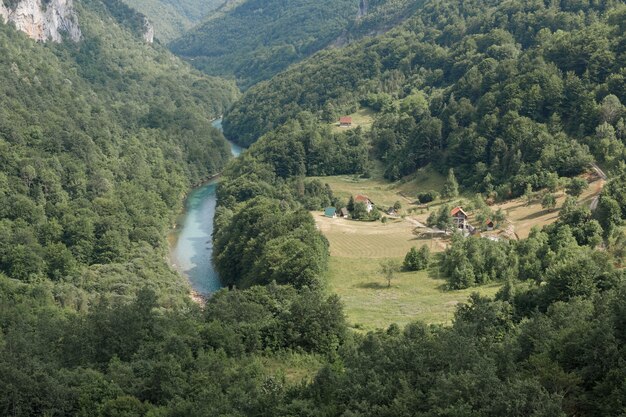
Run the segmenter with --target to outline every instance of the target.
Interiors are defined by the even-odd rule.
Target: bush
[[[427,268],[429,261],[430,256],[430,252],[427,246],[422,246],[419,251],[414,247],[412,247],[405,257],[403,265],[403,269],[406,271],[418,271]]]
[[[430,190],[430,191],[423,193],[418,194],[418,199],[421,204],[425,204],[433,201],[439,197],[439,193],[433,190]]]

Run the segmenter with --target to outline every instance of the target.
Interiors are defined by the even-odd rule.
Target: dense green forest
[[[76,44],[36,43],[0,22],[0,392],[0,416],[176,417],[181,416],[387,417],[626,416],[626,279],[622,267],[626,258],[626,169],[623,163],[626,41],[624,2],[428,1],[394,32],[321,54],[250,90],[228,115],[226,133],[251,146],[240,158],[228,163],[228,145],[208,120],[227,110],[238,97],[235,84],[200,75],[159,46],[146,45],[136,33],[136,13],[111,1],[80,0],[77,5],[84,39]],[[596,158],[612,170],[595,212],[568,198],[553,225],[533,230],[528,239],[506,243],[455,236],[447,250],[429,261],[452,289],[496,281],[504,284],[493,300],[476,295],[458,306],[450,326],[415,323],[364,333],[348,329],[340,299],[326,288],[329,246],[307,210],[345,206],[325,183],[306,176],[368,174],[372,158],[382,159],[388,178],[397,178],[431,161],[442,170],[452,166],[461,185],[501,198],[552,184],[555,178],[579,173]],[[202,308],[187,299],[187,288],[166,263],[165,234],[189,187],[222,170],[215,220],[214,262],[227,289],[215,293]],[[328,123],[362,105],[378,111],[371,133],[359,128],[337,132]],[[314,369],[295,381],[275,365],[288,357]]]
[[[187,58],[192,65],[208,74],[226,76],[235,76],[242,87],[248,87],[281,71],[290,64],[323,48],[339,36],[350,20],[356,17],[359,3],[355,0],[328,0],[312,2],[304,0],[289,1],[281,0],[248,0],[240,3],[226,13],[218,12],[218,16],[209,16],[206,21],[170,44],[172,51]]]
[[[200,75],[162,48],[147,46],[135,33],[116,23],[124,13],[112,16],[109,11],[113,3],[85,1],[77,4],[84,39],[76,44],[37,44],[7,25],[0,25],[0,199],[0,270],[11,278],[26,282],[53,282],[56,296],[61,304],[84,309],[94,293],[131,297],[137,289],[146,285],[171,289],[162,295],[178,301],[186,289],[162,261],[167,249],[165,234],[181,204],[181,198],[190,186],[220,171],[230,157],[229,147],[219,132],[210,126],[210,118],[223,112],[237,97],[236,87],[229,82]]]
[[[162,42],[166,43],[181,36],[185,31],[189,30],[196,24],[200,22],[211,12],[224,3],[224,0],[207,0],[203,1],[197,0],[123,0],[130,6],[147,16],[154,26],[155,32],[155,37]]]
[[[580,173],[590,161],[590,151],[600,162],[613,164],[622,159],[626,128],[624,120],[626,96],[625,72],[626,10],[622,1],[578,2],[504,2],[474,1],[453,4],[444,0],[425,3],[412,18],[388,34],[359,42],[338,50],[325,50],[273,78],[250,89],[225,117],[224,126],[226,136],[246,145],[304,111],[314,114],[322,122],[329,122],[364,105],[378,112],[371,136],[375,155],[385,163],[387,178],[399,179],[434,160],[443,172],[453,166],[463,184],[504,198],[521,194],[528,183],[535,189],[545,187],[552,171],[563,177]]]
[[[242,88],[246,89],[260,81],[268,79],[294,63],[328,46],[341,46],[365,36],[378,34],[390,29],[411,15],[422,1],[402,0],[385,0],[365,1],[351,0],[310,2],[301,0],[295,1],[274,0],[270,1],[252,0],[228,2],[216,11],[208,15],[204,22],[169,44],[173,52],[188,59],[192,65],[208,74],[235,78]]]

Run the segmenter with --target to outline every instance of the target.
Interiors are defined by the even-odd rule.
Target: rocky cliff
[[[4,23],[11,22],[15,25],[17,29],[24,32],[33,39],[44,42],[50,40],[54,42],[60,42],[65,38],[74,41],[78,41],[82,37],[77,17],[73,4],[73,0],[32,0],[12,0],[10,4],[7,0],[0,0],[0,16]]]
[[[148,17],[144,17],[144,21],[143,34],[142,36],[144,40],[148,43],[153,43],[154,39],[154,27],[151,22],[146,18]]]

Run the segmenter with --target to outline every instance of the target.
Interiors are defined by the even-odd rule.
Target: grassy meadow
[[[418,319],[430,323],[445,324],[451,321],[457,303],[466,301],[469,295],[475,291],[485,295],[494,295],[501,285],[495,284],[458,291],[446,291],[444,280],[437,277],[436,267],[427,271],[398,273],[390,288],[379,271],[381,261],[386,258],[393,258],[401,261],[412,246],[428,245],[432,253],[442,252],[447,246],[447,239],[423,239],[417,237],[416,226],[420,223],[425,224],[429,213],[448,202],[438,200],[430,204],[427,210],[414,204],[417,194],[431,190],[441,190],[446,178],[428,166],[399,181],[389,182],[383,178],[381,165],[375,165],[370,179],[347,175],[318,177],[323,182],[329,184],[335,194],[346,200],[352,195],[361,194],[367,195],[379,208],[390,207],[397,201],[402,203],[401,217],[382,222],[360,222],[343,219],[328,219],[320,212],[312,212],[318,227],[330,242],[331,259],[328,278],[330,290],[342,297],[350,325],[358,329],[367,330],[386,327],[394,322],[401,325]],[[511,238],[525,238],[533,226],[541,227],[557,220],[559,209],[565,199],[564,191],[557,192],[557,208],[553,210],[543,210],[539,198],[530,204],[521,198],[494,205],[492,209],[502,208],[507,216],[507,223],[498,230],[488,233],[497,235],[505,233]],[[579,198],[580,203],[588,205],[600,192],[604,183],[600,178],[588,176],[589,186]],[[465,194],[448,203],[455,205],[467,205],[472,194]]]
[[[388,327],[392,322],[402,326],[418,319],[427,323],[440,324],[450,324],[457,304],[466,301],[472,292],[478,292],[484,295],[493,296],[498,290],[501,284],[495,284],[458,291],[449,291],[445,289],[445,280],[437,278],[436,268],[432,268],[428,271],[408,272],[399,272],[391,283],[391,287],[387,287],[387,281],[379,272],[381,259],[373,258],[349,258],[333,256],[330,261],[329,276],[329,285],[331,291],[341,296],[350,325],[356,329],[364,331]]]

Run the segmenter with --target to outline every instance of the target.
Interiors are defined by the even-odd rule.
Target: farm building
[[[364,195],[357,195],[354,200],[355,204],[360,202],[365,204],[366,208],[366,209],[368,213],[372,211],[374,206],[373,202],[366,196]]]
[[[349,217],[349,213],[348,209],[344,207],[339,211],[338,216],[343,218],[347,218]]]
[[[326,208],[324,212],[324,216],[330,218],[336,218],[336,208],[332,207],[328,207],[330,208]]]
[[[352,125],[352,118],[348,116],[343,116],[345,117],[340,117],[339,123],[340,127],[351,127]]]
[[[453,220],[454,225],[458,228],[464,230],[468,229],[470,227],[468,221],[468,216],[466,212],[460,207],[456,207],[451,210],[450,214]]]

